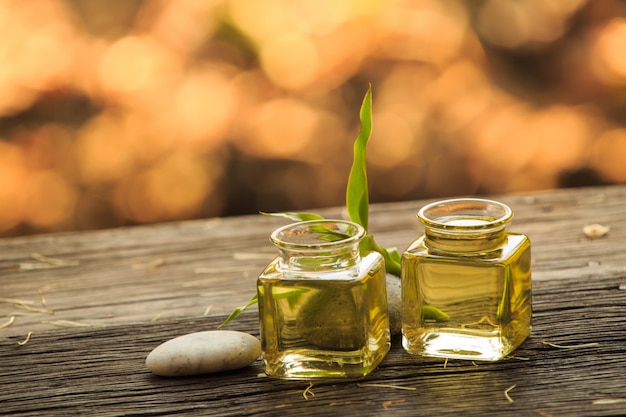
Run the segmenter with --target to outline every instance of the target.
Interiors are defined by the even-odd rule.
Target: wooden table
[[[510,359],[495,363],[417,359],[405,353],[397,336],[387,357],[377,370],[359,382],[296,382],[265,378],[260,361],[237,372],[182,378],[161,378],[150,373],[144,366],[145,356],[159,343],[181,334],[215,328],[234,307],[245,304],[255,291],[256,276],[276,252],[268,240],[270,232],[287,221],[258,215],[88,232],[0,239],[0,374],[0,415],[85,416],[139,415],[302,416],[452,415],[475,416],[601,416],[626,415],[626,186],[610,186],[493,197],[510,205],[516,214],[511,230],[528,234],[533,244],[533,334]],[[370,216],[370,229],[380,244],[404,249],[422,230],[414,216],[425,201],[373,205]],[[258,335],[256,307],[251,309],[227,327]],[[582,229],[591,222],[611,226],[608,235],[597,239],[587,238]],[[329,217],[343,216],[341,208],[319,211]]]

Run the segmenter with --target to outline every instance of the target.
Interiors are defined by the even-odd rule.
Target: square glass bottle
[[[410,353],[424,356],[493,361],[505,358],[530,335],[532,310],[531,301],[531,269],[530,240],[522,234],[508,233],[505,229],[513,214],[509,207],[496,201],[477,199],[455,199],[433,203],[422,208],[417,215],[426,232],[409,246],[402,256],[402,309],[403,347]]]
[[[386,291],[384,260],[378,252],[360,253],[359,244],[366,232],[359,224],[338,220],[314,220],[288,225],[273,232],[270,240],[279,248],[279,255],[266,267],[257,280],[257,288],[261,338],[265,371],[269,376],[288,379],[333,378],[360,379],[377,367],[390,348],[390,338]]]

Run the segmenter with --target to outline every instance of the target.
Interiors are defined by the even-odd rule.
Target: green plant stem
[[[398,259],[394,258],[388,249],[381,246],[376,243],[372,235],[367,235],[366,237],[369,241],[368,245],[370,249],[379,253],[382,255],[385,261],[385,268],[388,273],[401,277],[401,264]]]
[[[401,277],[401,259],[397,250],[384,248],[375,242],[373,236],[369,234],[368,229],[369,204],[366,159],[366,148],[372,132],[372,94],[370,84],[362,102],[360,112],[361,129],[353,147],[353,161],[347,184],[346,195],[346,205],[350,220],[362,226],[368,232],[360,245],[360,251],[365,254],[375,250],[384,257],[386,272]],[[262,213],[261,214],[272,216],[284,217],[294,221],[302,221],[318,219],[323,219],[323,217],[312,213],[296,213],[292,212],[276,213]],[[236,318],[248,307],[258,302],[256,294],[247,305],[235,309],[227,319],[219,326],[220,328]],[[328,235],[332,238],[337,238],[332,236]]]

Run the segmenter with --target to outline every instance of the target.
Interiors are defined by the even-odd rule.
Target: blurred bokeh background
[[[91,229],[176,220],[343,205],[354,140],[359,128],[358,109],[369,82],[373,87],[374,133],[367,149],[371,202],[381,202],[465,195],[482,195],[626,181],[626,3],[614,0],[341,0],[0,0],[0,236]]]

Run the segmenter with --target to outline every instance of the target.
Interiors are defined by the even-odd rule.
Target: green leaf
[[[267,216],[280,217],[286,218],[294,221],[298,221],[319,220],[324,219],[324,217],[313,213],[305,213],[285,212],[273,213],[263,212],[259,212],[262,214]]]
[[[346,239],[350,237],[349,235],[338,232],[332,231],[328,229],[324,228],[315,228],[316,231],[321,234],[316,239],[327,242],[335,242],[341,240]]]
[[[310,291],[310,289],[304,288],[287,289],[287,290],[275,292],[279,289],[276,287],[274,287],[274,291],[272,294],[272,298],[276,300],[286,299],[288,304],[289,304],[290,308],[295,309],[297,305],[301,300],[301,295]]]
[[[349,176],[346,193],[346,204],[350,220],[361,225],[367,230],[368,228],[368,206],[369,202],[368,193],[368,187],[366,171],[366,146],[372,131],[372,94],[370,85],[362,103],[360,112],[361,130],[354,144],[353,154],[353,162]]]
[[[378,251],[383,257],[385,261],[385,268],[388,273],[395,275],[399,277],[401,276],[401,263],[394,258],[393,252],[389,252],[386,248],[379,246]]]
[[[389,250],[377,244],[374,239],[373,236],[368,234],[361,242],[360,251],[365,253],[375,251],[379,253],[383,256],[385,263],[385,270],[389,273],[401,277],[401,260],[399,255],[395,249],[391,249]]]
[[[368,231],[369,198],[366,165],[366,147],[372,133],[372,97],[371,84],[369,86],[361,106],[360,113],[361,128],[358,136],[354,143],[353,152],[353,161],[346,189],[346,205],[350,220],[361,225]],[[365,238],[361,241],[360,250],[364,253],[376,251],[382,255],[385,261],[386,272],[397,276],[401,276],[401,256],[395,248],[387,249],[377,244],[371,235],[367,234]],[[261,212],[262,215],[281,217],[296,221],[320,220],[324,217],[311,213],[297,213],[293,212],[271,213]],[[258,301],[256,296],[245,306],[235,309],[227,319],[219,326],[220,328],[236,318],[248,307]],[[328,230],[320,230],[320,239],[330,241],[345,238],[342,234]],[[426,311],[424,315],[440,320],[447,320],[448,315],[435,309],[431,311]]]
[[[258,296],[256,293],[253,298],[245,305],[237,308],[230,314],[224,322],[220,324],[217,328],[220,329],[235,319],[247,308],[257,303],[258,301]]]
[[[425,305],[426,306],[422,306],[422,315],[424,319],[428,319],[440,322],[449,320],[449,315],[442,311],[434,307]]]
[[[298,297],[304,293],[311,291],[307,288],[284,289],[279,289],[279,287],[274,287],[274,291],[272,294],[273,299],[282,299]]]
[[[390,257],[394,262],[401,263],[401,255],[398,251],[397,248],[393,247],[395,248],[388,248],[386,249]]]
[[[275,213],[259,212],[263,215],[286,218],[297,222],[313,220],[324,220],[324,217],[313,213],[306,213],[284,212]],[[328,229],[322,226],[318,226],[310,229],[320,234],[317,238],[320,240],[331,242],[348,238],[349,236],[345,234]]]

